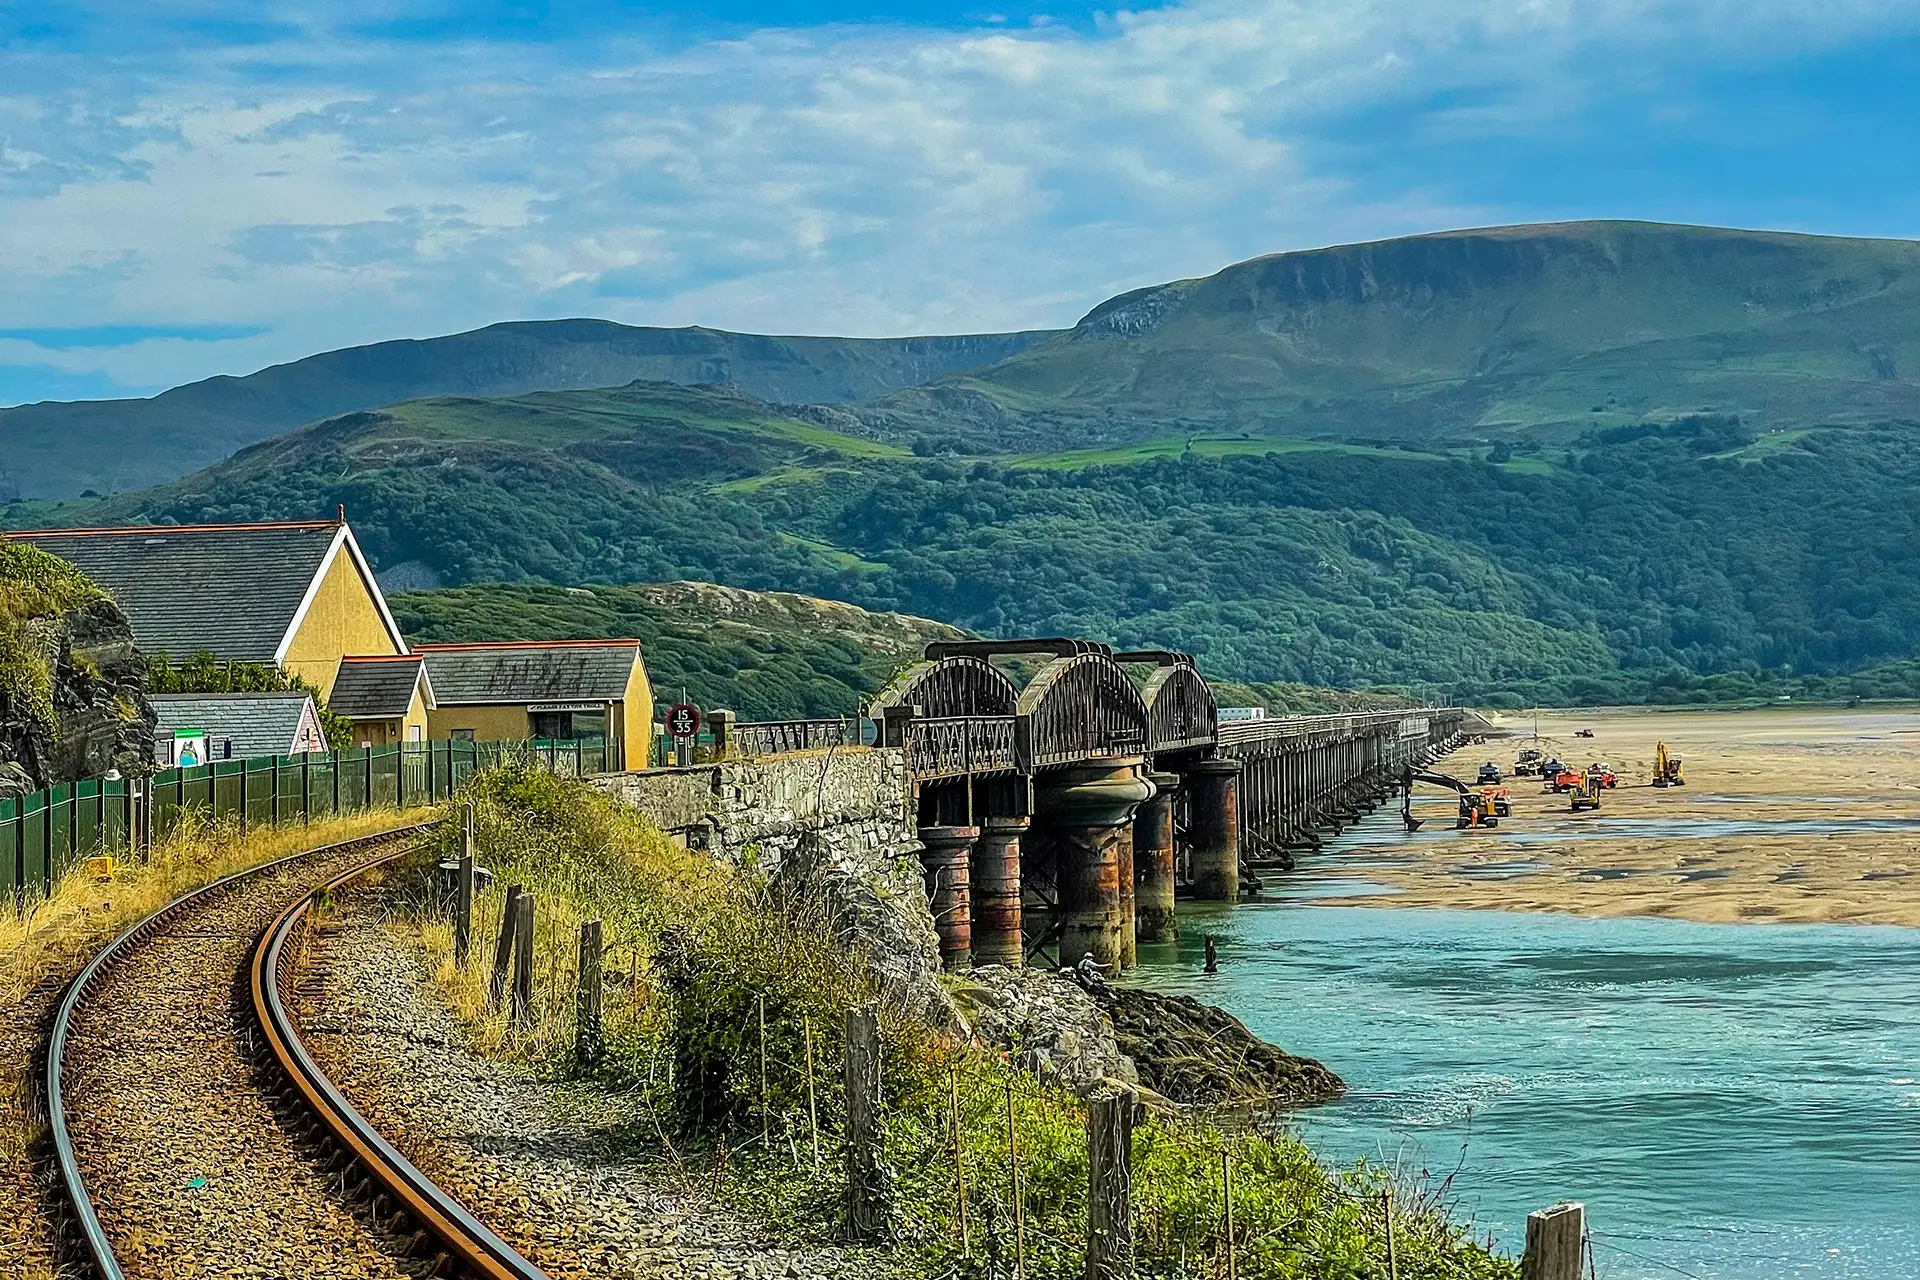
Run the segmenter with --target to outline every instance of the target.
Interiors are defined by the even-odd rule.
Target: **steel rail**
[[[238,884],[305,859],[342,852],[424,831],[427,824],[410,825],[298,852],[223,876],[181,895],[127,928],[97,953],[71,983],[58,1010],[49,1037],[44,1082],[55,1163],[83,1241],[102,1280],[126,1280],[85,1184],[73,1143],[64,1101],[65,1054],[74,1015],[111,967],[185,911]]]
[[[340,875],[288,907],[265,932],[253,953],[250,977],[254,1007],[271,1052],[308,1107],[321,1120],[334,1143],[352,1155],[393,1202],[440,1243],[449,1261],[474,1280],[548,1280],[543,1272],[495,1234],[421,1172],[377,1132],[311,1058],[283,998],[282,985],[289,973],[289,944],[314,903],[353,880],[406,854],[402,851],[386,853]]]

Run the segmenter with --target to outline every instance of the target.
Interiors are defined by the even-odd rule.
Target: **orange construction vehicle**
[[[1617,775],[1606,762],[1594,762],[1587,771],[1591,774],[1598,774],[1600,778],[1600,785],[1608,789],[1615,789],[1619,783]]]
[[[1569,792],[1581,783],[1585,775],[1566,765],[1561,765],[1551,774],[1542,774],[1546,782],[1546,789],[1556,793]]]

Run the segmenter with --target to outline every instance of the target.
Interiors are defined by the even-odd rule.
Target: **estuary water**
[[[1328,905],[1313,895],[1339,892],[1337,883],[1282,879],[1302,896],[1268,905],[1183,909],[1181,944],[1141,948],[1142,967],[1130,980],[1216,1002],[1289,1051],[1322,1059],[1351,1085],[1344,1102],[1296,1113],[1291,1125],[1332,1164],[1364,1157],[1450,1174],[1457,1213],[1517,1255],[1527,1213],[1563,1198],[1586,1202],[1601,1280],[1652,1280],[1682,1275],[1721,1280],[1920,1280],[1920,931],[1859,926],[1711,925],[1672,921]],[[1202,934],[1218,938],[1222,972],[1201,974]]]

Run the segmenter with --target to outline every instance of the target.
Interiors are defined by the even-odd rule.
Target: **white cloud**
[[[1108,293],[1279,249],[1501,217],[1440,171],[1378,191],[1357,180],[1367,156],[1404,140],[1369,136],[1356,121],[1391,108],[1429,139],[1533,135],[1585,110],[1602,85],[1668,65],[1767,58],[1912,22],[1912,5],[1853,0],[1813,10],[1789,0],[1400,0],[1203,1],[1182,7],[1113,16],[1090,32],[987,26],[963,33],[870,27],[768,32],[667,51],[632,42],[599,47],[585,64],[575,48],[470,43],[433,48],[311,35],[294,44],[182,55],[178,65],[102,74],[97,65],[46,59],[0,103],[0,327],[221,322],[267,326],[270,333],[227,343],[153,343],[25,360],[11,343],[0,361],[105,370],[130,385],[166,384],[365,340],[457,330],[507,318],[578,314],[778,332],[901,333],[1067,324]]]

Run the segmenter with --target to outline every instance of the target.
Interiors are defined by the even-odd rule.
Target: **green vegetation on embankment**
[[[453,966],[444,922],[422,930],[438,961],[438,979],[483,1049],[558,1075],[573,1074],[571,960],[579,921],[603,919],[612,977],[605,994],[607,1055],[588,1075],[625,1096],[639,1096],[660,1125],[641,1124],[632,1141],[655,1158],[711,1169],[717,1148],[729,1151],[726,1184],[735,1198],[796,1234],[820,1238],[837,1232],[844,1202],[841,1093],[835,1076],[845,1012],[879,993],[871,968],[836,940],[821,905],[668,842],[625,807],[575,782],[509,768],[480,775],[463,793],[475,806],[477,853],[497,878],[478,908],[484,937],[500,915],[500,885],[518,881],[537,896],[538,994],[531,1027],[512,1034],[484,1001],[489,948],[477,946],[465,970]],[[1082,1274],[1087,1177],[1082,1103],[992,1054],[940,1035],[881,1000],[886,1160],[896,1174],[893,1221],[904,1255],[927,1275],[982,1277],[990,1251],[1007,1275],[1013,1250],[1007,1119],[1010,1096],[1020,1157],[1028,1276],[1042,1280]],[[1278,1133],[1227,1133],[1195,1117],[1154,1114],[1135,1132],[1134,1231],[1141,1275],[1168,1276],[1210,1268],[1220,1241],[1220,1149],[1232,1153],[1238,1274],[1256,1280],[1384,1275],[1386,1251],[1379,1170],[1327,1171],[1298,1141]],[[1394,1221],[1399,1274],[1409,1280],[1510,1280],[1518,1269],[1478,1248],[1415,1188],[1403,1186]],[[962,1258],[955,1217],[951,1097],[959,1091],[973,1256]],[[808,1090],[809,1035],[823,1157],[815,1169]],[[434,856],[453,851],[460,820],[449,811],[436,830]],[[762,1106],[760,1017],[766,1024],[766,1103]]]
[[[49,731],[55,725],[53,656],[42,639],[34,634],[35,621],[56,618],[103,598],[105,594],[74,566],[30,545],[0,539],[0,693],[9,709],[18,707],[17,718],[29,719]]]

